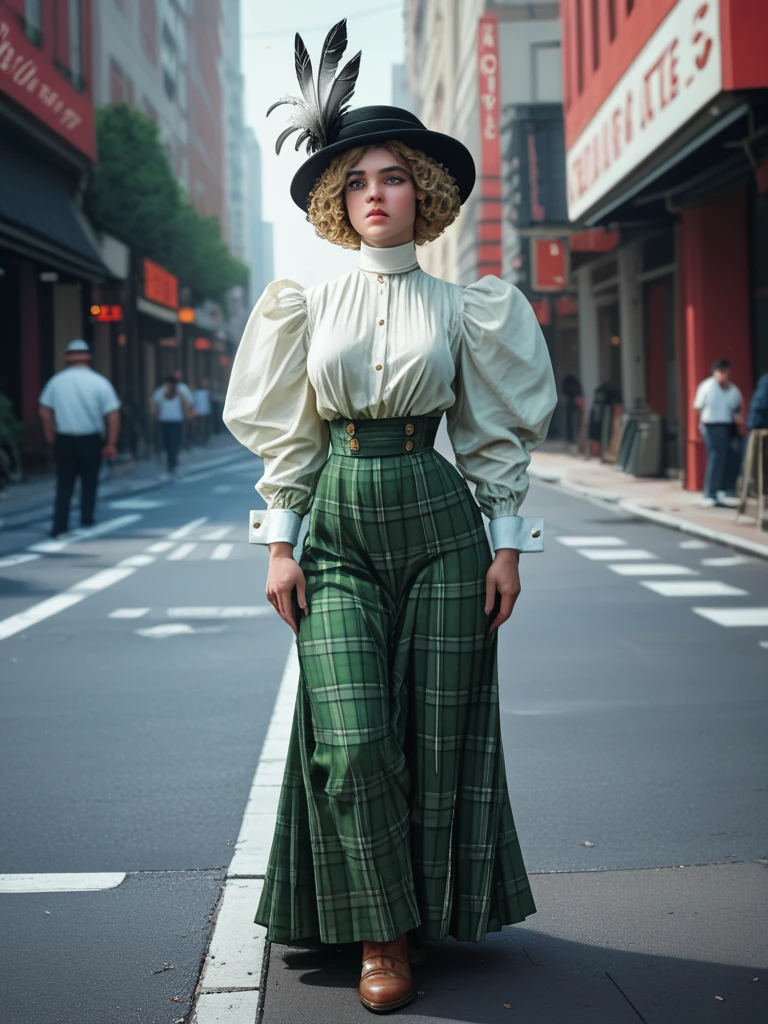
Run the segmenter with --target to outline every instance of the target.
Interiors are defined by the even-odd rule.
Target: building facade
[[[701,488],[705,453],[692,403],[697,383],[708,376],[714,358],[729,357],[738,385],[748,398],[756,375],[768,371],[768,110],[764,99],[768,76],[764,44],[768,34],[768,6],[758,0],[564,0],[562,5],[564,46],[564,88],[569,216],[574,226],[602,230],[602,252],[583,253],[575,270],[579,300],[581,378],[587,397],[600,382],[611,382],[626,415],[658,417],[661,423],[659,470],[682,475],[689,489]]]
[[[262,218],[262,176],[260,147],[254,131],[249,127],[244,130],[245,144],[247,188],[247,229],[248,261],[250,272],[249,289],[251,304],[255,303],[274,276],[273,235],[273,225]]]
[[[225,174],[225,232],[231,251],[242,260],[248,262],[245,180],[246,160],[243,107],[244,82],[241,67],[241,37],[240,0],[222,0],[223,28],[223,55]]]
[[[79,204],[95,154],[94,107],[90,68],[93,37],[91,0],[1,0],[0,5],[0,267],[0,319],[3,325],[0,391],[9,398],[25,429],[23,446],[28,469],[44,461],[44,447],[37,414],[39,394],[46,380],[61,364],[66,343],[74,337],[90,337],[88,310],[91,285],[110,277]]]

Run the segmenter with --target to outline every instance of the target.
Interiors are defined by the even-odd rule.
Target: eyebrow
[[[404,168],[398,165],[393,165],[385,168],[381,168],[376,172],[381,174],[393,171],[399,171],[406,174],[410,173]],[[362,175],[366,173],[364,169],[358,169],[347,172],[347,178],[348,178],[354,175]]]

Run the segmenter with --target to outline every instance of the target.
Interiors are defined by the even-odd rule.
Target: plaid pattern
[[[475,940],[536,912],[508,799],[500,732],[495,633],[485,639],[485,575],[492,560],[480,513],[462,476],[429,446],[429,431],[411,453],[403,453],[403,423],[381,420],[359,423],[357,457],[331,453],[318,481],[302,556],[310,614],[302,620],[297,642],[302,673],[270,860],[255,921],[266,926],[270,941],[344,943],[365,939],[387,941],[419,925],[425,939]],[[366,438],[374,431],[379,448],[388,438],[397,454],[366,457]],[[331,423],[333,450],[348,444],[347,421]]]

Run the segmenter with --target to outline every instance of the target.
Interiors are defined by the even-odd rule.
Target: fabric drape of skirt
[[[306,577],[309,615],[302,619],[298,639],[300,682],[272,849],[255,921],[267,927],[268,940],[286,943],[388,941],[417,926],[425,939],[481,940],[487,933],[536,913],[509,802],[500,733],[495,632],[486,638],[485,577],[492,558],[479,510],[462,476],[432,446],[439,417],[331,423],[332,452],[318,480],[300,563]],[[359,449],[351,451],[348,425]]]

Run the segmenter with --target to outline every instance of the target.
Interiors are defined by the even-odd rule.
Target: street
[[[397,1018],[409,1022],[656,1024],[759,1023],[768,1019],[768,746],[768,564],[534,483],[523,511],[546,517],[546,553],[522,557],[523,596],[500,636],[500,701],[510,795],[539,913],[478,945],[432,946],[414,976],[419,995]],[[216,929],[240,919],[251,936],[258,869],[233,870],[235,843],[245,833],[244,817],[260,818],[251,783],[273,755],[262,750],[282,681],[291,682],[292,635],[265,600],[267,551],[244,540],[260,461],[234,446],[223,451],[218,464],[131,498],[102,500],[92,533],[47,542],[44,522],[0,531],[0,662],[2,669],[0,848],[0,983],[3,1024],[168,1024],[189,1018],[223,884],[247,897],[241,917],[219,913]],[[264,1024],[370,1020],[357,998],[358,949],[305,951],[274,946],[265,978],[255,953],[236,982],[215,983],[207,966],[197,1020],[256,1021],[256,990],[262,988]]]

